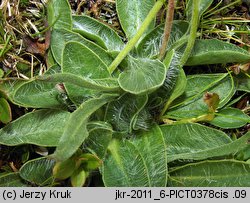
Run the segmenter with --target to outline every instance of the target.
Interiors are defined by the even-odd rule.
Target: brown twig
[[[160,50],[159,59],[162,60],[164,59],[166,52],[167,47],[169,40],[172,27],[174,17],[175,1],[173,0],[169,0],[168,2],[168,6],[166,19],[165,24],[163,37],[162,44]]]

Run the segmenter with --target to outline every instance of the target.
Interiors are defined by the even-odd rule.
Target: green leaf
[[[79,76],[87,80],[96,79],[103,79],[111,77],[108,71],[107,67],[97,54],[95,53],[86,46],[77,42],[70,42],[66,44],[63,54],[62,71],[64,73],[68,73]],[[71,84],[65,83],[65,87],[70,99],[76,103],[82,103],[83,99],[81,98],[86,97],[91,96],[97,93],[87,89],[80,89],[76,86]]]
[[[148,106],[155,112],[156,116],[161,117],[166,111],[169,107],[169,106],[174,99],[173,98],[178,95],[178,92],[174,93],[175,85],[177,89],[177,81],[179,85],[185,85],[181,88],[185,90],[180,90],[177,91],[182,91],[182,93],[185,91],[186,84],[187,80],[184,72],[179,66],[179,58],[180,60],[179,54],[178,54],[172,50],[168,52],[163,62],[167,68],[169,66],[166,77],[162,86],[156,91],[152,94],[150,95],[149,104]],[[178,78],[183,76],[183,78],[179,79],[179,83]],[[169,97],[174,96],[171,98]],[[161,113],[158,115],[156,114]]]
[[[63,105],[57,100],[54,98],[59,96],[59,92],[56,93],[54,86],[41,84],[33,79],[29,80],[27,80],[16,78],[9,78],[0,82],[0,94],[1,96],[1,91],[4,97],[7,98],[13,103],[17,105],[28,107],[33,107],[33,106],[38,108],[47,107],[62,107]],[[56,72],[60,71],[60,67],[56,65],[53,66],[49,68],[49,70],[43,75],[49,75],[55,72]],[[48,103],[48,104],[42,99],[45,97]],[[36,97],[35,101],[32,99]],[[49,88],[53,87],[52,90]]]
[[[202,115],[207,114],[209,110],[207,105],[203,100],[203,95],[207,92],[219,94],[220,100],[219,108],[221,108],[227,104],[235,93],[234,82],[229,74],[203,74],[201,75],[191,75],[187,77],[187,84],[186,89],[183,95],[177,99],[167,113],[167,117],[179,119],[182,118],[195,118]]]
[[[160,99],[160,103],[158,104],[160,107],[164,105],[162,115],[167,110],[172,102],[183,94],[185,91],[187,83],[187,79],[184,70],[179,68],[179,66],[171,65],[170,66],[169,70],[168,68],[167,76],[162,87],[156,92],[157,95]]]
[[[148,173],[149,185],[153,187],[156,186],[166,186],[167,182],[168,169],[167,166],[167,159],[166,146],[165,144],[163,135],[159,127],[157,125],[153,127],[148,131],[143,131],[139,133],[136,135],[137,137],[133,139],[132,137],[131,142],[140,153],[146,165]]]
[[[237,154],[236,157],[237,160],[241,160],[248,161],[250,158],[250,145],[249,144]],[[249,135],[249,132],[248,133]]]
[[[52,67],[57,64],[56,63],[56,62],[51,49],[52,48],[48,49],[47,56],[47,60],[46,58],[47,62],[46,61],[48,68]]]
[[[79,169],[75,171],[72,175],[70,179],[71,179],[71,183],[73,187],[82,187],[85,183],[88,175],[89,174],[82,169],[80,167]]]
[[[247,142],[250,137],[250,133],[249,133],[234,141],[233,141],[223,132],[203,125],[192,123],[186,124],[166,125],[160,126],[167,146],[168,161],[170,162],[176,160],[201,160],[213,157],[217,157],[224,156],[236,153],[247,146]]]
[[[12,146],[16,145],[27,144],[33,144],[41,146],[57,146],[60,138],[63,132],[63,128],[68,120],[69,113],[65,111],[55,110],[39,110],[34,112],[28,113],[9,124],[4,127],[5,128],[0,129],[0,144]]]
[[[145,108],[140,111],[138,115],[137,114],[133,123],[133,130],[142,130],[146,131],[150,129],[155,123],[154,119],[152,115],[148,106],[146,104]]]
[[[80,164],[81,162],[81,167],[86,171],[90,171],[95,170],[99,168],[101,166],[102,162],[97,156],[89,153],[86,153],[82,154],[79,158]]]
[[[23,182],[19,175],[19,173],[9,173],[5,174],[0,174],[0,187],[28,187],[28,185]]]
[[[122,92],[121,91],[121,89],[116,78],[112,78],[98,79],[93,80],[88,78],[84,78],[80,76],[74,74],[68,73],[57,73],[52,75],[46,76],[37,76],[36,81],[46,86],[46,83],[56,84],[57,83],[66,83],[71,87],[73,88],[71,92],[70,97],[75,103],[80,105],[88,96],[92,96],[101,92],[116,93]],[[57,97],[59,103],[60,102],[62,106],[66,107],[71,108],[71,102],[68,101],[68,97],[65,92],[61,92]],[[39,105],[42,102],[38,102]],[[79,93],[84,92],[81,94]],[[58,84],[57,87],[58,89]],[[60,90],[60,85],[59,88]],[[89,94],[86,93],[88,92]]]
[[[19,85],[15,88],[14,89],[11,95],[13,101],[17,104],[24,107],[41,108],[66,108],[66,104],[62,101],[61,97],[66,96],[66,95],[62,93],[58,90],[57,85],[56,83],[44,83],[40,81],[35,78],[33,78]],[[43,75],[45,76],[50,75],[54,73],[60,72],[60,67],[57,65],[53,65],[55,66],[50,67],[48,71]]]
[[[159,51],[161,47],[162,42],[162,38],[164,31],[164,24],[162,24],[158,26],[144,37],[140,42],[137,48],[137,54],[141,57],[150,57],[148,58],[156,57],[159,53]],[[189,25],[188,22],[184,21],[174,20],[173,23],[169,41],[168,45],[168,49],[174,45],[174,44],[180,40],[187,31]]]
[[[62,109],[63,107],[65,110],[70,103],[67,96],[65,91],[61,89],[59,83],[67,83],[73,85],[78,90],[79,88],[86,89],[89,91],[93,91],[93,90],[97,91],[108,92],[117,92],[121,91],[117,79],[113,78],[110,78],[91,80],[88,78],[84,78],[80,76],[68,73],[56,73],[51,75],[47,74],[42,76],[38,76],[35,78],[21,85],[15,91],[13,96],[13,100],[20,105],[25,107],[42,108],[58,108]],[[71,98],[79,97],[78,91],[72,92]],[[84,97],[81,95],[81,100]]]
[[[118,186],[120,187],[124,186],[129,187],[165,187],[167,182],[167,163],[165,146],[162,134],[158,126],[156,126],[150,130],[151,131],[138,133],[133,139],[121,141],[113,140],[109,147],[109,154],[107,154],[102,172],[105,186],[112,187]]]
[[[76,42],[70,42],[66,44],[63,54],[62,72],[65,73],[71,73],[76,75],[80,75],[84,78],[95,79],[101,79],[110,77],[109,73],[105,64],[98,55],[86,46],[80,43]]]
[[[112,101],[118,95],[109,95],[103,94],[101,97],[97,98],[93,98],[88,100],[81,105],[77,110],[72,113],[71,114],[68,121],[61,138],[60,139],[58,146],[53,156],[58,160],[56,161],[62,161],[66,160],[72,156],[75,152],[81,145],[89,135],[87,128],[87,123],[90,116],[97,110],[101,107],[108,102]]]
[[[87,149],[94,154],[95,154],[101,159],[103,159],[105,155],[109,144],[112,138],[112,134],[113,132],[112,128],[108,123],[104,122],[90,122],[92,123],[88,123],[87,129],[88,128],[89,135],[84,144],[85,144],[86,148]]]
[[[172,91],[172,93],[168,99],[167,103],[170,104],[177,98],[182,95],[185,91],[185,90],[187,83],[187,79],[184,71],[182,70],[184,69],[181,69],[178,76],[176,83]]]
[[[0,83],[0,96],[5,98],[6,99],[7,99],[13,103],[19,105],[19,104],[14,101],[14,95],[16,90],[23,84],[27,82],[27,80],[14,78],[7,78],[9,79],[1,80]]]
[[[127,132],[131,133],[133,129],[133,125],[136,120],[136,118],[140,112],[145,106],[148,100],[148,99],[147,95],[137,95],[125,94],[122,96],[117,100],[110,102],[107,107],[105,117],[105,121],[109,123],[113,126],[114,130],[119,131]]]
[[[216,115],[214,119],[211,121],[209,123],[215,126],[226,129],[230,129],[239,128],[247,124],[248,123],[250,123],[250,117],[244,113],[239,109],[233,108],[227,108],[219,110],[219,112],[214,115]]]
[[[0,98],[0,122],[5,123],[5,124],[11,121],[12,119],[11,109],[8,102],[7,103],[6,99],[2,98]]]
[[[4,76],[4,72],[1,68],[0,70],[0,78],[3,78]]]
[[[141,26],[144,20],[148,14],[151,9],[153,8],[155,1],[156,0],[146,0],[148,1],[140,0],[132,0],[128,1],[120,0],[116,0],[116,8],[118,15],[122,28],[126,35],[128,39],[130,39],[136,34],[138,30]],[[154,28],[154,26],[155,22],[152,22],[148,28],[148,32],[149,31]]]
[[[250,80],[249,76],[248,76],[245,74],[240,74],[234,77],[234,78],[236,82],[236,86],[237,90],[242,91],[244,91],[250,93]]]
[[[237,103],[243,99],[244,101],[244,99],[247,94],[248,93],[242,93],[244,94],[240,94],[237,98],[237,95],[236,98],[233,99],[224,106],[224,108],[233,106],[233,105]]]
[[[82,16],[73,16],[73,30],[78,33],[87,38],[93,41],[97,44],[105,49],[119,51],[123,48],[124,44],[121,39],[115,31],[106,25],[96,20],[95,19],[85,15],[80,15]]]
[[[120,86],[123,90],[132,94],[139,94],[151,92],[163,85],[166,76],[167,68],[169,67],[165,67],[165,65],[158,60],[153,60],[146,58],[133,58],[131,56],[128,62],[128,66],[125,70],[125,71],[120,74],[118,80]]]
[[[57,88],[56,83],[44,83],[43,81],[39,81],[34,79],[26,83],[25,83],[18,88],[15,92],[14,97],[15,102],[24,107],[41,108],[64,108],[65,110],[65,105],[60,99],[62,95]]]
[[[69,178],[74,172],[78,167],[76,162],[75,157],[68,159],[62,162],[58,162],[54,165],[53,170],[53,174],[54,178],[63,180]]]
[[[43,157],[44,158],[40,158],[34,159],[25,163],[20,169],[20,176],[25,180],[39,186],[43,186],[52,184],[54,180],[53,179],[52,170],[54,166],[55,162],[54,160],[45,158]]]
[[[107,154],[104,162],[104,166],[102,171],[102,175],[103,181],[106,187],[120,187],[124,186],[128,187],[135,186],[149,186],[149,182],[148,177],[147,170],[139,151],[135,147],[133,144],[127,141],[121,142],[117,140],[113,140],[109,147],[110,154]]]
[[[210,6],[213,2],[214,1],[208,0],[199,0],[199,17],[200,19],[203,14]],[[196,0],[189,0],[187,6],[186,10],[187,12],[187,18],[190,22],[192,16],[192,12],[193,2],[194,1]]]
[[[51,37],[51,49],[54,57],[57,63],[60,64],[62,63],[62,55],[64,47],[67,42],[72,41],[78,42],[89,48],[91,50],[97,55],[98,55],[103,62],[104,63],[108,66],[111,64],[113,59],[112,58],[105,50],[94,43],[86,39],[79,34],[66,29],[62,29],[56,30],[55,28],[52,32]]]
[[[193,50],[186,64],[184,65],[189,66],[199,65],[216,64],[237,63],[249,62],[250,58],[250,54],[245,50],[231,43],[224,42],[220,40],[214,39],[209,39],[207,40],[196,40]]]
[[[34,78],[35,79],[30,79],[30,80],[21,85],[14,91],[13,96],[14,101],[20,105],[25,107],[40,108],[66,108],[66,106],[60,98],[67,95],[62,93],[58,90],[57,85],[56,83],[45,83]],[[54,65],[43,75],[46,76],[62,71],[60,70],[61,68],[57,65]]]
[[[59,29],[64,28],[71,29],[72,27],[72,21],[70,4],[69,4],[68,0],[50,0],[47,5],[47,19],[50,26],[54,25],[53,26],[54,29]]]
[[[173,187],[177,187],[175,186],[182,187],[249,187],[250,185],[249,178],[250,180],[250,164],[244,162],[233,160],[222,160],[218,161],[206,161],[195,163],[189,164],[173,169],[170,173],[170,178],[168,181],[168,186]]]
[[[100,91],[105,92],[117,92],[121,91],[121,90],[118,83],[116,78],[115,78],[95,79],[91,80],[88,78],[84,78],[80,76],[74,75],[76,74],[66,73],[55,73],[55,74],[47,76],[48,75],[38,76],[35,79],[40,82],[47,83],[67,83],[75,85],[75,86],[87,89]]]

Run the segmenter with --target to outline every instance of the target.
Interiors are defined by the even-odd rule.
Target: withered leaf
[[[41,42],[39,38],[35,38],[35,39],[27,35],[26,34],[23,38],[23,41],[27,51],[33,54],[39,54],[43,56],[45,55],[47,49],[49,48],[50,44],[50,31],[48,30],[45,35],[45,40]]]
[[[219,104],[220,99],[218,94],[214,93],[212,93],[206,92],[203,98],[203,100],[207,105],[209,109],[210,112],[215,112]]]

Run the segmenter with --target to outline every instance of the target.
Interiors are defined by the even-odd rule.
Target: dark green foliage
[[[143,0],[116,0],[116,8],[120,23],[127,39],[121,39],[117,32],[103,23],[85,15],[72,16],[68,0],[51,0],[48,5],[47,12],[48,21],[52,28],[49,52],[50,61],[55,64],[45,74],[37,76],[29,80],[11,79],[0,79],[0,121],[8,124],[0,130],[0,144],[10,146],[34,144],[33,145],[47,147],[49,156],[25,160],[18,173],[0,173],[0,186],[24,186],[28,184],[40,186],[52,186],[69,177],[72,186],[83,186],[91,176],[92,171],[99,169],[104,186],[135,186],[142,187],[189,186],[249,186],[250,168],[247,162],[249,158],[249,134],[242,131],[236,139],[231,136],[235,131],[222,131],[226,129],[235,129],[243,127],[250,122],[247,111],[230,106],[238,101],[234,94],[238,91],[249,92],[249,75],[246,71],[236,76],[231,72],[221,68],[220,73],[200,74],[186,74],[180,62],[183,58],[187,57],[186,67],[191,69],[196,66],[216,64],[222,68],[221,64],[246,63],[250,60],[249,52],[231,43],[215,39],[206,39],[199,33],[193,38],[194,46],[188,47],[193,24],[187,22],[194,18],[200,21],[204,12],[211,6],[212,1],[200,0],[199,9],[195,9],[195,1],[189,0],[186,9],[186,21],[175,19],[166,52],[166,58],[159,60],[159,51],[161,47],[164,24],[156,25],[156,14],[165,1]],[[35,109],[31,112],[26,114],[11,122],[11,112],[7,100],[22,107]],[[197,36],[201,37],[195,41]]]

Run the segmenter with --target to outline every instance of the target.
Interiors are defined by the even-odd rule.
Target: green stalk
[[[231,6],[235,5],[236,4],[241,3],[242,0],[237,0],[233,2],[228,4],[225,6],[212,12],[206,12],[209,14],[205,15],[205,18],[207,18],[217,13],[218,13],[223,10],[230,7]]]
[[[10,38],[12,37],[8,36],[3,48],[2,49],[0,53],[0,57],[2,57],[5,53],[7,49],[8,51],[8,45],[10,41]]]
[[[199,0],[195,0],[194,2],[193,0],[193,9],[192,7],[193,13],[190,25],[191,25],[190,34],[188,37],[185,36],[181,38],[178,43],[174,44],[174,47],[171,47],[171,49],[173,48],[177,48],[187,41],[187,46],[180,61],[179,67],[182,68],[185,64],[189,57],[195,43],[196,37],[200,35],[197,31],[199,22]],[[164,106],[164,107],[160,114],[160,118],[162,119],[162,117],[165,113],[169,107],[170,103],[167,102]]]
[[[189,36],[185,35],[182,37],[172,45],[170,46],[169,50],[177,50],[178,49],[186,43],[188,42],[189,38]],[[196,37],[200,37],[201,35],[201,33],[197,33],[196,36]]]
[[[121,62],[133,48],[146,30],[161,8],[164,3],[164,0],[158,0],[150,11],[139,29],[133,38],[128,42],[124,48],[118,55],[109,67],[108,66],[108,71],[109,71],[111,75],[117,67]]]
[[[39,81],[39,80],[45,82],[65,83],[66,82],[80,87],[94,90],[98,90],[106,92],[118,92],[121,90],[119,86],[118,85],[116,86],[111,87],[103,85],[101,84],[102,80],[96,80],[90,81],[92,80],[87,80],[79,76],[68,73],[55,73],[57,74],[49,75],[37,76],[35,79]],[[113,82],[116,80],[109,79],[109,83]]]
[[[163,38],[162,44],[160,50],[159,58],[161,61],[165,57],[167,46],[169,41],[170,35],[172,28],[174,16],[175,2],[174,0],[169,0],[168,3],[168,7],[166,19],[165,24]]]
[[[199,116],[195,118],[191,118],[183,119],[177,121],[173,121],[169,119],[163,119],[163,121],[164,123],[179,124],[193,123],[202,122],[208,122],[213,120],[215,116],[215,114],[213,113],[210,113],[206,114]]]
[[[185,50],[183,56],[180,61],[180,67],[183,67],[187,61],[190,55],[196,40],[197,32],[199,21],[199,10],[200,0],[196,0],[194,1],[193,2],[193,13],[190,25],[191,25],[190,33],[186,49]]]

